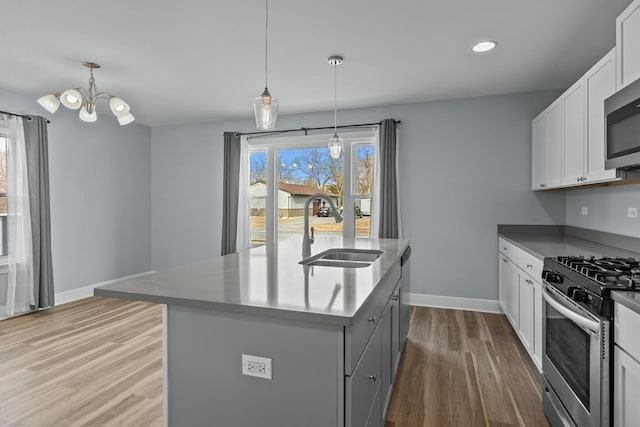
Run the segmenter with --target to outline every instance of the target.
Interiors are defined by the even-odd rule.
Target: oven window
[[[587,410],[590,411],[590,335],[547,304],[546,335],[546,354]]]
[[[612,113],[607,117],[608,127],[608,141],[607,145],[608,155],[610,159],[640,151],[640,144],[638,140],[638,134],[640,131],[640,113],[637,107],[639,104],[640,98],[630,104]]]

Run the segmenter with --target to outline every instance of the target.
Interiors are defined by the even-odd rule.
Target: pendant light
[[[341,156],[344,144],[344,140],[338,136],[337,131],[337,66],[343,63],[343,58],[340,56],[335,56],[335,55],[328,58],[328,63],[334,66],[334,135],[330,139],[328,145],[329,150],[331,158],[337,159]]]
[[[262,94],[254,100],[254,110],[257,128],[263,130],[270,130],[275,129],[279,105],[278,100],[269,93],[267,81],[268,83],[268,0],[265,0],[265,88]]]
[[[61,104],[70,109],[80,109],[79,118],[86,122],[94,122],[97,120],[96,107],[96,101],[101,98],[109,101],[110,109],[121,125],[129,124],[135,120],[134,116],[130,112],[130,107],[125,101],[106,92],[99,92],[96,85],[93,73],[94,69],[99,69],[100,65],[88,61],[83,63],[84,66],[90,69],[89,89],[80,88],[67,89],[63,92],[58,92],[41,97],[37,102],[44,108],[51,113],[55,112]]]

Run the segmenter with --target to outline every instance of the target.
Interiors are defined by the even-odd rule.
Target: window
[[[316,236],[324,236],[369,237],[374,166],[375,162],[374,131],[346,133],[340,136],[346,139],[343,155],[338,159],[331,159],[326,145],[330,135],[262,138],[249,139],[250,177],[250,218],[252,246],[302,235],[305,203],[312,194],[320,193],[324,196],[312,200],[308,207],[309,225],[314,227]],[[344,218],[342,223],[335,222],[333,209],[327,199],[331,200],[338,214]]]
[[[0,256],[8,256],[7,228],[7,214],[8,216],[7,202],[7,138],[0,135]]]

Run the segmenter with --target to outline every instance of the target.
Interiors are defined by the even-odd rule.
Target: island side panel
[[[165,319],[167,357],[165,364],[168,385],[166,394],[169,427],[214,425],[218,427],[255,426],[270,427],[296,426],[323,427],[344,425],[344,331],[342,327],[277,319],[169,305]],[[242,375],[242,354],[272,358],[272,380]]]

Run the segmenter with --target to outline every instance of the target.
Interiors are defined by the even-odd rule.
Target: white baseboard
[[[55,297],[55,306],[85,298],[93,296],[93,288],[109,284],[150,274],[156,271],[149,271],[141,273],[123,277],[99,283],[87,285],[82,287],[60,292],[56,292]]]
[[[498,301],[481,299],[465,298],[442,296],[435,295],[417,294],[411,293],[409,296],[409,305],[440,308],[453,309],[494,313],[503,313]]]

